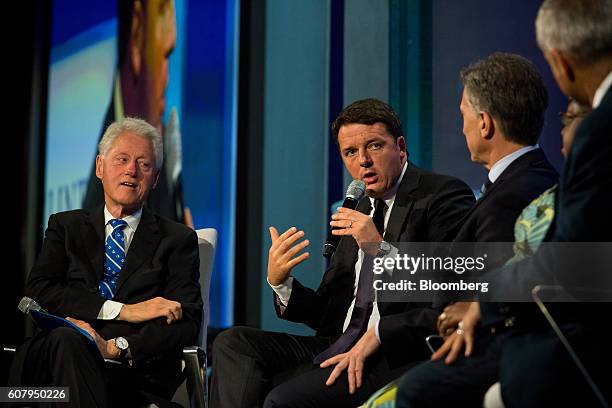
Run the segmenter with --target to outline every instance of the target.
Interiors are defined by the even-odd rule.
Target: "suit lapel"
[[[414,204],[415,198],[412,193],[416,190],[420,183],[421,176],[417,168],[409,161],[408,166],[401,182],[394,201],[384,236],[385,242],[397,242],[406,220]]]
[[[104,220],[103,206],[98,207],[85,213],[85,221],[81,228],[81,235],[84,239],[85,246],[87,254],[97,281],[101,281],[103,274],[103,269],[105,253],[104,249],[105,245]]]
[[[133,237],[127,253],[126,258],[119,276],[116,293],[119,294],[123,285],[139,268],[145,261],[153,258],[159,244],[161,237],[156,220],[153,214],[144,207],[141,220]]]

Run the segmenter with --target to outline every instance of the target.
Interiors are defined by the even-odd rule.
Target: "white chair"
[[[207,338],[209,291],[217,239],[217,231],[213,228],[206,228],[197,230],[200,264],[199,268],[200,274],[199,282],[201,287],[201,292],[203,303],[202,320],[198,342],[198,346],[185,347],[183,350],[184,369],[186,376],[186,389],[189,401],[185,401],[184,385],[181,385],[175,394],[174,401],[186,406],[186,402],[193,408],[207,408],[208,404],[207,371],[206,354]]]

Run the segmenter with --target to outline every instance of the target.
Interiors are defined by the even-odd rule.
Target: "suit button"
[[[494,326],[493,325],[490,329],[490,333],[493,334],[497,333],[496,332],[496,327]]]
[[[504,326],[508,328],[514,326],[515,320],[515,318],[513,317],[511,317],[504,320]]]

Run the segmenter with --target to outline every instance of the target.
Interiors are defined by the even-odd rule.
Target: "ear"
[[[95,171],[96,177],[102,180],[103,174],[103,157],[99,155],[97,155],[96,158],[96,164]]]
[[[144,49],[144,39],[145,35],[144,30],[144,12],[141,0],[136,0],[133,4],[131,27],[129,42],[129,48],[128,53],[130,57],[131,68],[135,76],[139,76],[142,70]]]
[[[405,136],[399,136],[396,141],[397,145],[400,150],[400,154],[402,157],[402,159],[407,158],[408,156],[406,141],[404,137]]]
[[[548,54],[548,61],[554,76],[558,80],[566,80],[570,82],[570,83],[575,81],[575,74],[573,61],[569,58],[567,54],[557,49],[552,49]]]
[[[485,111],[481,111],[479,114],[479,122],[480,134],[482,138],[488,140],[492,138],[494,133],[495,127],[494,119],[489,113]]]

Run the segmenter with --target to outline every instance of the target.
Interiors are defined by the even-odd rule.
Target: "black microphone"
[[[342,207],[351,209],[355,209],[359,201],[363,196],[365,192],[365,184],[360,180],[353,180],[348,186]],[[327,239],[324,246],[323,254],[325,258],[330,258],[335,251],[341,237],[337,235],[333,235],[331,231],[340,228],[338,227],[332,227],[328,232]]]
[[[41,307],[34,299],[27,297],[24,296],[20,301],[18,305],[18,309],[23,313],[25,314],[29,314],[31,310],[43,312],[46,312]]]

